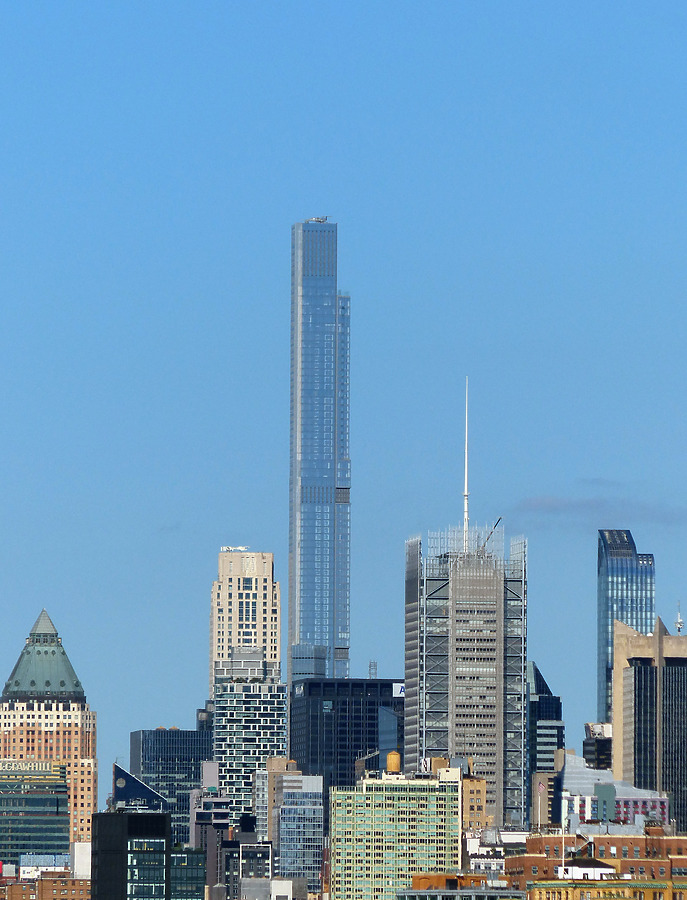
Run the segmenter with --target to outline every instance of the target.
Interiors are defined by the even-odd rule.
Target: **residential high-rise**
[[[271,674],[279,677],[281,653],[280,644],[280,584],[274,577],[274,558],[272,553],[250,551],[245,548],[222,547],[219,554],[217,580],[212,584],[210,623],[210,697],[214,696],[213,691],[216,674],[221,673],[233,649],[248,650],[262,648]]]
[[[337,225],[322,217],[295,224],[292,229],[291,336],[291,405],[290,420],[288,681],[306,676],[347,677],[349,673],[350,559],[349,356],[350,322],[350,297],[339,293],[337,285]]]
[[[130,770],[132,774],[168,800],[172,826],[171,837],[173,845],[189,842],[189,799],[191,790],[200,789],[202,762],[213,758],[212,733],[206,730],[190,730],[159,727],[155,729],[140,730],[130,733]]]
[[[614,621],[618,620],[643,634],[650,633],[655,617],[655,571],[653,554],[637,553],[635,543],[629,530],[599,530],[598,535],[597,595],[597,716],[600,723],[610,722],[612,715],[612,686]]]
[[[205,712],[205,719],[212,713],[213,757],[219,764],[219,787],[230,803],[232,819],[238,822],[240,816],[251,812],[253,773],[271,756],[285,755],[286,749],[287,687],[280,683],[280,596],[279,583],[274,580],[273,554],[248,551],[245,547],[225,547],[220,550],[218,579],[213,583],[210,624],[210,699]]]
[[[522,538],[512,539],[509,558],[504,553],[502,528],[456,528],[429,534],[428,551],[424,556],[420,537],[406,542],[405,661],[405,771],[410,774],[419,771],[427,757],[472,757],[475,775],[487,781],[487,814],[493,815],[495,824],[519,827],[526,825],[528,805],[528,758],[526,660],[527,651],[526,574],[526,541]]]
[[[657,618],[650,634],[646,635],[616,620],[614,633],[613,702],[613,776],[628,781],[636,787],[652,791],[667,791],[672,795],[674,816],[679,834],[687,830],[687,677],[687,635],[670,636],[661,619]]]
[[[70,815],[69,837],[71,842],[91,841],[91,817],[97,808],[96,714],[90,710],[83,688],[69,660],[57,631],[47,612],[42,610],[32,629],[16,664],[3,689],[0,704],[0,714],[2,721],[2,743],[0,755],[4,759],[53,761],[65,765]]]
[[[330,857],[331,865],[330,898],[337,900],[394,900],[397,890],[410,886],[412,875],[419,872],[460,872],[462,829],[461,812],[462,798],[461,769],[441,768],[434,777],[409,778],[397,773],[383,773],[381,777],[366,777],[354,788],[334,788],[331,797]],[[399,754],[390,754],[396,761],[400,765]]]
[[[268,759],[264,768],[257,770],[255,777],[255,797],[256,831],[259,839],[269,841],[275,850],[275,867],[279,877],[283,879],[306,879],[309,891],[320,893],[324,837],[323,810],[323,780],[321,776],[308,776],[299,771],[294,762],[283,757]]]

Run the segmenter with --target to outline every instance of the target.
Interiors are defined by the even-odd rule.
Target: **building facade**
[[[281,652],[280,645],[281,621],[279,582],[274,579],[274,558],[272,553],[248,551],[244,548],[222,547],[219,554],[217,580],[212,584],[210,622],[210,697],[214,696],[215,677],[222,672],[233,649],[252,650],[261,647],[271,675],[279,677]]]
[[[263,767],[269,757],[284,756],[286,752],[287,685],[272,680],[233,680],[215,686],[213,755],[219,766],[219,790],[232,804],[232,817],[237,822],[241,814],[252,812],[253,781],[256,770]]]
[[[616,620],[614,634],[613,703],[613,772],[615,777],[625,780],[642,789],[669,792],[673,800],[673,813],[679,833],[687,831],[687,681],[687,635],[670,636],[661,619],[657,617],[651,634],[645,635]]]
[[[83,688],[70,662],[57,631],[46,611],[42,610],[32,629],[16,664],[3,689],[0,704],[0,713],[2,724],[0,755],[3,759],[49,761],[64,765],[66,774],[70,816],[69,839],[73,842],[89,841],[91,837],[91,817],[97,808],[96,714],[90,710]]]
[[[354,789],[334,788],[331,797],[330,851],[331,871],[330,898],[334,900],[395,900],[397,890],[410,887],[413,874],[432,871],[455,872],[461,870],[461,769],[444,768],[433,778],[408,778],[399,774],[384,774],[380,777],[366,777]]]
[[[18,866],[22,854],[69,854],[70,838],[70,815],[66,765],[54,762],[31,760],[14,760],[0,759],[0,863]]]
[[[600,530],[598,534],[597,591],[597,711],[598,721],[602,723],[610,722],[612,717],[612,686],[614,621],[617,620],[646,635],[651,631],[655,618],[655,570],[653,554],[638,553],[630,530]]]
[[[349,442],[350,298],[337,290],[337,224],[315,217],[292,227],[290,472],[289,493],[289,567],[288,680],[306,676],[347,677],[349,673],[350,621],[350,496],[351,476]]]
[[[331,787],[353,787],[356,779],[356,760],[363,760],[363,768],[379,770],[384,767],[388,752],[403,752],[404,687],[402,680],[384,679],[323,679],[309,678],[291,685],[290,756],[305,775],[321,775],[324,779],[325,807]]]
[[[130,733],[130,773],[167,799],[172,822],[171,838],[173,845],[189,842],[189,799],[191,791],[201,787],[201,768],[203,760],[210,760],[213,754],[212,735],[211,731],[196,731],[160,727],[153,730],[141,730]]]
[[[528,812],[528,757],[526,660],[527,656],[527,603],[526,540],[512,539],[509,558],[504,555],[502,528],[453,530],[429,534],[428,551],[424,556],[420,537],[406,542],[405,657],[405,772],[418,772],[427,757],[472,757],[475,775],[487,781],[487,811],[497,825],[525,826]]]

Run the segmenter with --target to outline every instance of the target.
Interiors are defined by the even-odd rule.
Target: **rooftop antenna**
[[[468,376],[466,376],[465,387],[465,449],[464,472],[464,511],[463,534],[463,549],[464,553],[468,553],[468,528],[469,524],[468,503],[468,409]]]
[[[678,601],[678,609],[677,618],[675,622],[676,630],[678,635],[681,635],[683,629],[685,624],[682,618],[680,610],[680,604]]]

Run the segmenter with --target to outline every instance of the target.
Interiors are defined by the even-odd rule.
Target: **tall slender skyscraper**
[[[618,620],[643,634],[650,634],[655,620],[655,571],[653,554],[638,554],[630,530],[598,530],[597,601],[597,713],[599,722],[610,722],[612,714],[612,690],[614,621]]]
[[[337,225],[322,217],[295,224],[292,229],[290,472],[288,681],[308,676],[345,677],[349,675],[350,619],[350,467],[349,444],[349,384],[350,298],[337,292]]]

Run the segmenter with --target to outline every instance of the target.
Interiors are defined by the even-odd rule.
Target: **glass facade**
[[[387,679],[307,679],[293,685],[291,689],[290,756],[305,775],[322,775],[324,779],[325,815],[328,810],[329,789],[333,787],[352,787],[356,782],[355,764],[358,759],[365,758],[365,768],[378,769],[385,766],[387,753],[393,750],[403,753],[403,681]]]
[[[350,469],[349,436],[350,298],[337,289],[337,225],[322,219],[313,219],[293,225],[292,240],[290,473],[289,534],[289,679],[308,676],[347,677],[349,673],[350,623]]]
[[[425,757],[474,757],[474,775],[487,781],[487,813],[494,816],[495,825],[525,826],[528,812],[527,785],[528,758],[526,659],[527,653],[526,542],[522,537],[511,541],[509,558],[504,553],[502,528],[469,528],[465,542],[462,528],[428,534],[428,553],[423,556],[421,538],[410,539],[406,545],[405,657],[405,772],[418,772]]]
[[[322,778],[312,776],[301,778],[302,786],[283,791],[279,809],[278,858],[279,876],[284,879],[305,878],[309,891],[318,893],[322,890],[320,881],[324,835]],[[307,790],[311,782],[318,782],[319,790]]]
[[[159,728],[152,730],[142,730],[130,733],[130,772],[167,800],[172,817],[172,841],[174,845],[189,842],[189,798],[191,790],[201,788],[201,764],[203,760],[211,760],[213,755],[211,731],[197,731]]]
[[[56,854],[68,852],[70,840],[69,829],[70,816],[66,767],[50,762],[0,760],[0,860],[6,864],[18,865],[22,854]]]
[[[637,554],[635,543],[629,530],[600,530],[598,534],[597,599],[597,714],[599,722],[610,722],[612,714],[611,703],[613,660],[613,620],[619,620],[642,634],[649,634],[654,626],[655,616],[655,571],[653,554]]]

